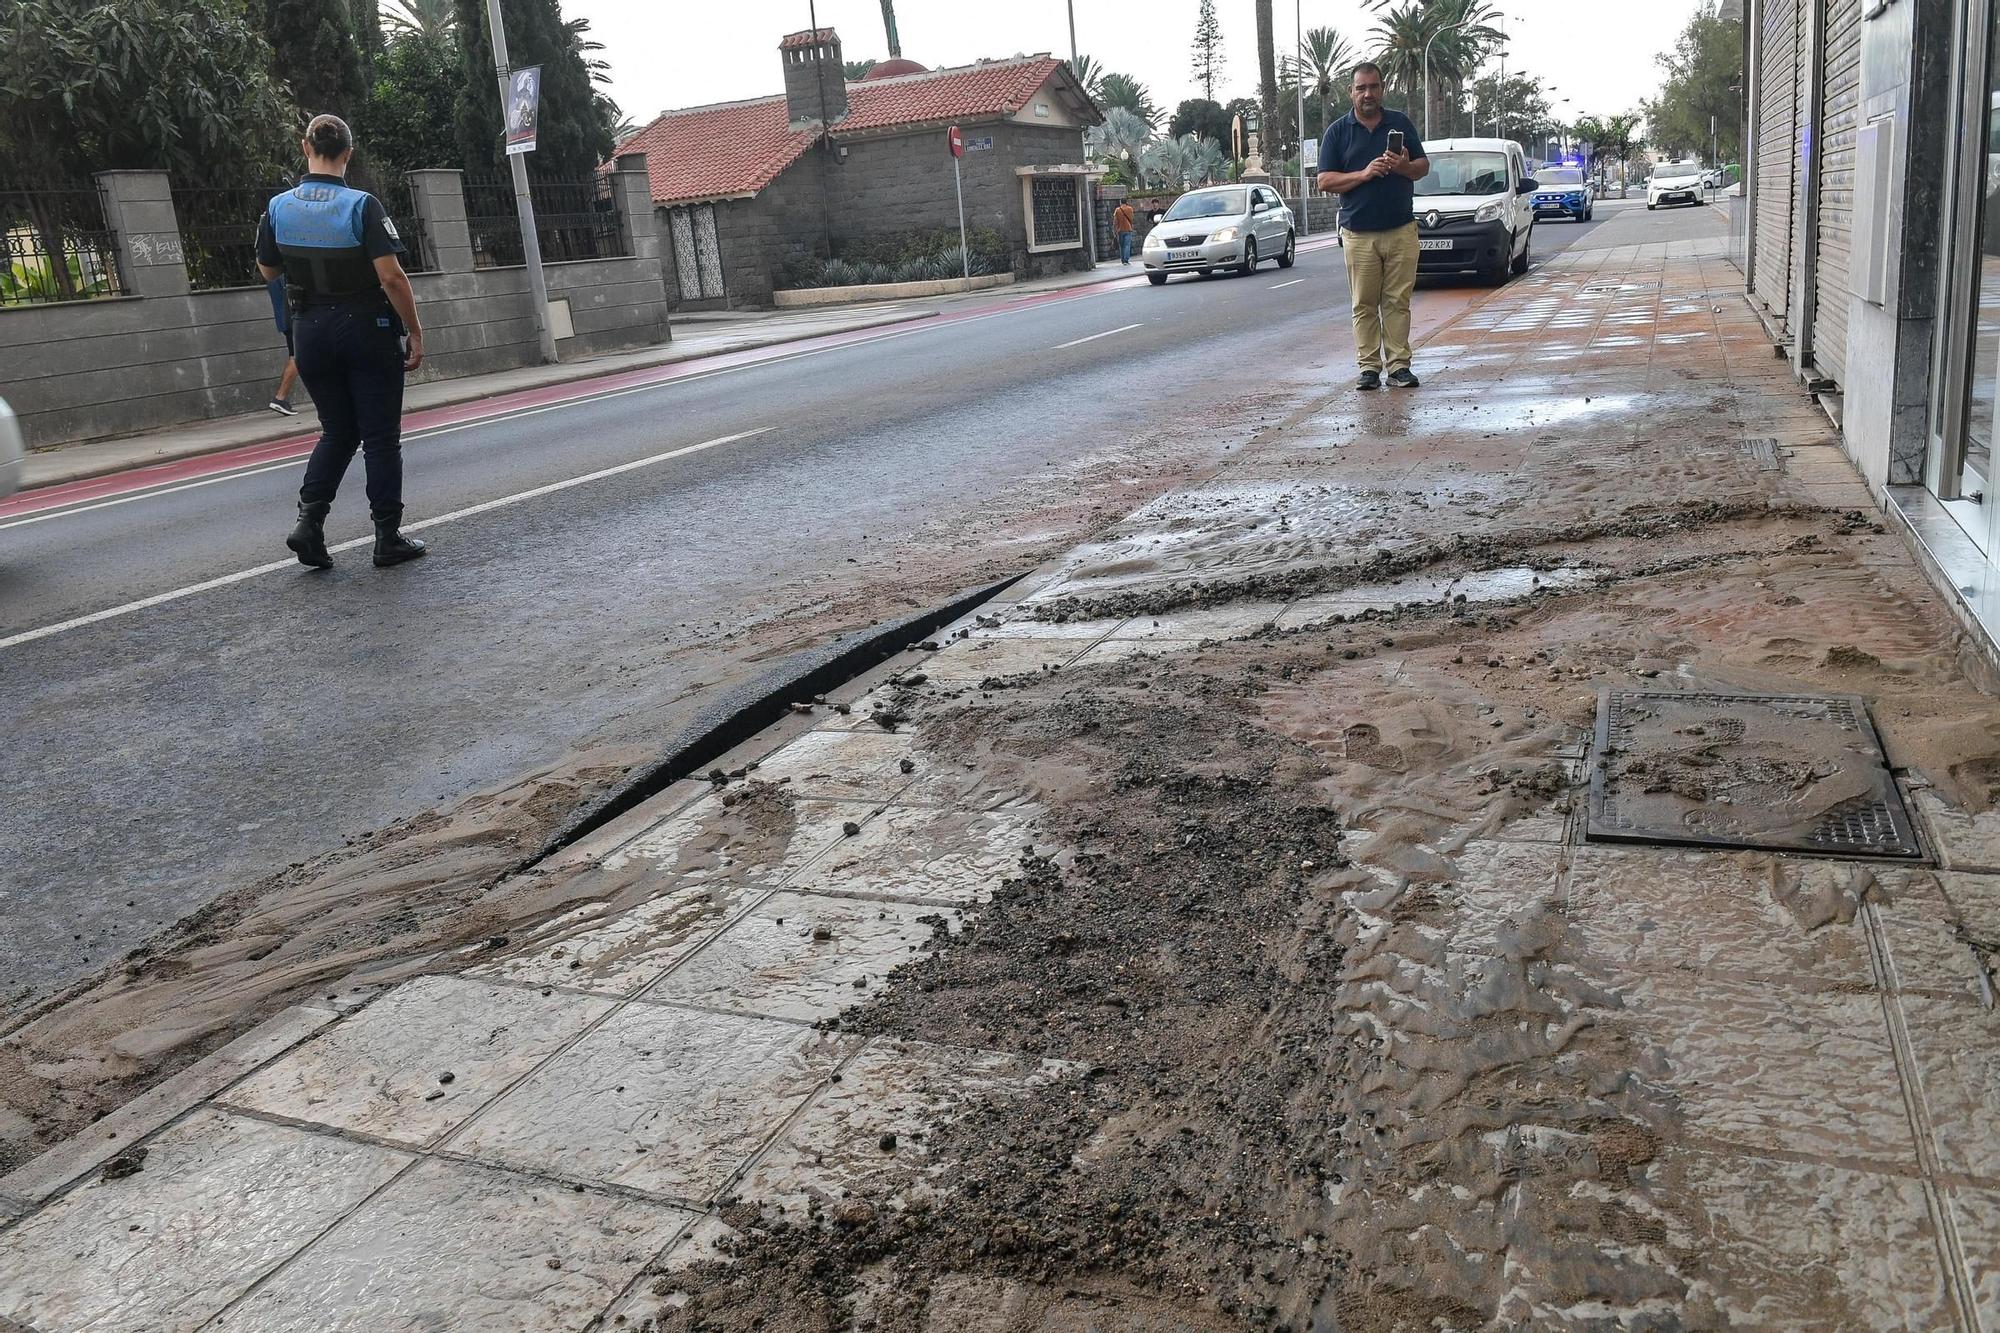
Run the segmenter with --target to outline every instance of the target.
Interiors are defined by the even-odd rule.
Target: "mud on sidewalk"
[[[2000,1308],[2000,1024],[1988,1002],[2000,936],[2000,715],[1963,643],[1761,337],[1723,261],[1643,249],[1612,273],[1606,251],[1552,264],[1472,310],[1426,350],[1423,391],[1334,399],[1262,436],[1212,479],[1155,501],[1004,603],[534,874],[558,913],[365,1004],[140,1144],[147,1156],[41,1184],[0,1245],[0,1315],[57,1328],[111,1312],[155,1327],[1027,1330],[1993,1326]],[[1864,695],[1937,865],[1589,844],[1578,836],[1585,747],[1601,687]],[[1711,794],[1747,780],[1726,740],[1701,739]]]

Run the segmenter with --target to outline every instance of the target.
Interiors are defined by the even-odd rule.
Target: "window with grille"
[[[1030,176],[1030,248],[1045,249],[1079,246],[1082,241],[1081,218],[1076,178],[1068,176]]]

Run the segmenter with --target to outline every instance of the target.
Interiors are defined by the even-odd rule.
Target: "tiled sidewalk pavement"
[[[1469,605],[1594,586],[1603,571],[1583,566],[1384,578],[1310,596],[1254,595],[1154,616],[1039,620],[1059,599],[1282,572],[1305,560],[1394,554],[1435,536],[1434,507],[1467,524],[1532,520],[1557,489],[1570,517],[1708,486],[1666,436],[1647,436],[1650,461],[1535,475],[1530,454],[1565,430],[1564,401],[1699,389],[1701,407],[1792,452],[1784,492],[1831,505],[1866,504],[1810,408],[1746,411],[1732,394],[1782,378],[1716,252],[1654,248],[1577,254],[1467,313],[1425,352],[1452,372],[1361,430],[1306,421],[1191,492],[1166,498],[944,636],[944,649],[899,663],[723,763],[757,768],[723,786],[686,782],[563,856],[548,872],[603,876],[602,906],[580,908],[538,935],[349,1008],[297,1012],[243,1047],[155,1133],[138,1114],[0,1184],[26,1211],[0,1238],[0,1313],[38,1331],[639,1328],[659,1303],[655,1277],[714,1251],[725,1197],[791,1209],[881,1208],[929,1187],[922,1136],[969,1097],[1062,1097],[1071,1069],[1000,1053],[833,1035],[813,1025],[858,1000],[940,931],[962,929],[1036,835],[1036,809],[979,771],[934,760],[895,674],[945,693],[1025,671],[1091,679],[1090,666],[1464,595]],[[1489,702],[1495,734],[1566,767],[1573,791],[1550,807],[1400,847],[1359,819],[1338,1003],[1372,1056],[1352,1095],[1383,1140],[1353,1142],[1357,1170],[1328,1192],[1382,1271],[1450,1273],[1459,1248],[1500,1245],[1510,1325],[1659,1320],[1785,1326],[1810,1298],[1838,1292],[1857,1326],[2000,1327],[2000,1040],[1971,941],[2000,940],[2000,815],[1966,817],[1924,789],[1917,806],[1942,867],[1886,870],[1865,894],[1842,863],[1580,845],[1572,806],[1583,733]],[[1623,1150],[1591,1118],[1621,1099],[1645,1101],[1686,1129],[1656,1160],[1538,1196],[1538,1181]],[[1484,1193],[1454,1182],[1444,1204],[1402,1187],[1390,1157],[1469,1117]],[[1567,1110],[1547,1101],[1592,1042],[1632,1054],[1622,1082],[1587,1087]],[[1331,719],[1304,740],[1364,757],[1396,739],[1393,726]],[[1426,660],[1389,651],[1355,666],[1385,688],[1442,689]],[[1585,1247],[1632,1279],[1617,1290],[1577,1290],[1564,1245]],[[1411,857],[1449,868],[1450,903],[1413,911]],[[1778,906],[1774,887],[1850,909],[1810,932]],[[1892,538],[1863,557],[1902,596],[1920,595]],[[148,1134],[142,1170],[101,1172],[114,1133]],[[969,1316],[1013,1300],[1003,1283],[970,1300]],[[1660,620],[1698,621],[1705,607],[1661,607]],[[1591,1231],[1588,1216],[1626,1220],[1616,1233]]]

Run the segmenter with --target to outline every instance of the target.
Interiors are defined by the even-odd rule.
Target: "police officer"
[[[423,336],[411,286],[398,257],[405,250],[379,199],[345,185],[344,176],[353,152],[352,130],[339,117],[324,113],[311,119],[302,144],[309,168],[296,187],[272,199],[257,231],[257,262],[265,279],[283,278],[292,319],[297,367],[321,419],[322,434],[309,460],[300,494],[298,523],[286,543],[304,566],[332,568],[323,527],[343,475],[358,446],[364,454],[367,494],[375,529],[373,564],[383,568],[425,555],[425,543],[402,535],[400,420],[405,375],[423,362]]]

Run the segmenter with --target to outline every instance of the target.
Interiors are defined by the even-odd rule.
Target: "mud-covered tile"
[[[850,1044],[787,1022],[634,1002],[523,1082],[447,1143],[450,1149],[491,1163],[694,1201],[709,1199],[836,1066]]]
[[[1032,808],[974,809],[955,807],[890,807],[794,877],[787,887],[825,893],[896,897],[962,905],[987,901],[1003,879],[1016,871],[1024,849],[1032,843],[1032,825],[1036,813]]]
[[[648,1261],[698,1216],[681,1208],[529,1179],[509,1172],[462,1162],[430,1160],[404,1176],[308,1248],[217,1326],[266,1333],[429,1333],[444,1329],[477,1330],[481,1333],[528,1333],[581,1328],[609,1304]]]
[[[784,786],[754,783],[707,796],[603,858],[606,870],[624,870],[637,860],[658,865],[680,880],[690,882],[720,877],[775,882],[805,864],[843,836],[844,824],[865,819],[877,806],[869,801],[820,800],[795,796]]]
[[[1981,1328],[2000,1328],[2000,1190],[1953,1185],[1943,1192],[1958,1231],[1960,1248],[1966,1257],[1966,1273]]]
[[[698,953],[644,993],[646,999],[718,1008],[807,1022],[833,1016],[869,998],[871,988],[881,985],[891,970],[912,959],[932,942],[934,920],[956,926],[958,910],[889,902],[780,891],[737,920]]]
[[[611,904],[595,907],[541,933],[539,945],[516,956],[505,957],[468,972],[467,976],[503,978],[518,984],[565,987],[613,997],[627,997],[653,981],[711,937],[751,903],[773,891],[775,879],[718,877],[689,883],[621,911]]]
[[[702,1214],[659,1259],[643,1268],[627,1291],[604,1311],[597,1327],[611,1333],[659,1333],[662,1320],[687,1304],[688,1294],[679,1277],[695,1266],[727,1258],[725,1245],[740,1234],[713,1214]]]
[[[876,802],[890,800],[910,784],[911,778],[901,765],[915,750],[915,739],[907,733],[893,733],[877,730],[817,730],[798,737],[761,761],[756,777],[765,782],[785,782],[797,796]]]
[[[869,1209],[934,1199],[949,1192],[949,1181],[927,1147],[931,1134],[975,1103],[1057,1095],[1049,1086],[1074,1070],[1061,1062],[925,1043],[876,1039],[843,1068],[840,1082],[829,1084],[731,1192],[748,1201],[802,1210],[810,1199],[829,1209],[851,1198]]]
[[[1781,982],[1801,978],[1863,986],[1873,978],[1865,921],[1856,914],[1869,884],[1846,879],[1869,873],[1859,866],[1791,861],[1755,854],[1704,853],[1662,848],[1634,849],[1587,845],[1575,849],[1564,900],[1579,941],[1597,958],[1622,967],[1699,969],[1746,973]]]
[[[556,992],[545,997],[538,991],[435,975],[408,981],[228,1092],[228,1103],[272,1115],[326,1125],[418,1147],[434,1143],[611,1008],[608,1001]]]
[[[1913,792],[1916,807],[1932,833],[1944,866],[1953,870],[2000,871],[2000,808],[1971,813],[1950,804],[1932,788]]]
[[[142,1169],[120,1179],[94,1181],[69,1192],[0,1238],[0,1315],[36,1330],[143,1330],[147,1333],[177,1333],[199,1327],[262,1276],[308,1243],[406,1166],[411,1158],[402,1152],[206,1109],[145,1144]]]
[[[1440,900],[1457,908],[1448,945],[1452,950],[1531,957],[1544,951],[1560,935],[1561,925],[1551,912],[1559,891],[1560,847],[1539,843],[1475,840],[1448,857],[1453,878],[1431,890]]]
[[[1611,972],[1624,1011],[1601,1018],[1648,1051],[1659,1093],[1678,1099],[1692,1143],[1725,1145],[1751,1151],[1771,1148],[1884,1169],[1910,1169],[1916,1158],[1880,997],[1875,991],[1813,990],[1701,976],[1685,971]]]
[[[1674,1201],[1693,1224],[1692,1248],[1701,1255],[1687,1303],[1690,1309],[1712,1304],[1728,1327],[1806,1329],[1837,1333],[1851,1329],[1945,1329],[1955,1324],[1922,1183],[1913,1177],[1733,1154],[1675,1151],[1654,1169],[1656,1188],[1684,1196]]]
[[[1243,602],[1208,608],[1136,616],[1126,622],[1111,636],[1112,640],[1193,640],[1220,639],[1246,636],[1275,625],[1288,604],[1281,602]]]
[[[1975,1003],[1908,994],[1898,997],[1929,1113],[1937,1157],[1945,1170],[2000,1185],[2000,1042],[2000,1014]]]
[[[1052,635],[1048,636],[960,640],[928,658],[923,668],[929,679],[947,686],[972,686],[986,679],[1038,673],[1061,667],[1082,652],[1088,641]]]
[[[1983,939],[2000,944],[2000,933],[1982,935],[1967,910],[1974,895],[1953,890],[1969,881],[1983,881],[2000,889],[2000,878],[1917,871],[1903,873],[1900,886],[1872,905],[1880,929],[1889,968],[1889,983],[1896,989],[1981,1001],[1989,989],[1982,985],[1982,969],[1991,965],[1978,946]],[[1999,896],[1993,906],[2000,911]]]

